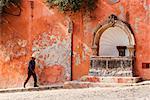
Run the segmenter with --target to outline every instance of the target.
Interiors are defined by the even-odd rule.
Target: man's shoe
[[[40,87],[38,85],[34,85],[34,87]]]

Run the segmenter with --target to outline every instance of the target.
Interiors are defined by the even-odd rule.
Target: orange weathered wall
[[[1,88],[10,87],[15,87],[22,86],[24,81],[27,76],[27,67],[30,56],[33,52],[40,52],[37,62],[37,68],[36,68],[38,75],[39,83],[44,84],[61,83],[71,78],[71,45],[73,50],[72,61],[72,77],[74,80],[79,79],[82,75],[87,75],[89,70],[90,64],[90,57],[92,53],[91,49],[93,38],[93,33],[97,26],[102,23],[112,14],[117,15],[120,19],[128,22],[131,26],[134,32],[136,43],[136,66],[135,70],[137,75],[145,79],[150,79],[150,69],[142,69],[142,63],[146,62],[150,63],[150,34],[148,29],[150,28],[150,0],[118,0],[119,2],[112,4],[109,3],[110,0],[98,0],[96,10],[90,13],[86,13],[78,12],[74,14],[64,14],[59,12],[57,8],[53,8],[49,9],[43,2],[42,0],[34,0],[34,6],[32,10],[31,5],[28,0],[23,0],[22,7],[22,11],[21,16],[16,17],[4,14],[2,17],[3,19],[1,26],[2,31],[0,35],[0,81],[1,79],[0,86]],[[71,29],[71,23],[73,20],[73,26]],[[74,32],[71,34],[73,32],[67,32],[70,30]],[[31,80],[29,84],[30,85],[32,84]]]
[[[2,31],[1,30],[0,37],[0,80],[1,80],[0,84],[0,88],[15,87],[22,87],[23,83],[25,80],[27,76],[27,72],[28,62],[30,60],[32,53],[37,52],[36,69],[37,74],[38,78],[38,83],[42,85],[58,84],[62,83],[67,80],[70,80],[71,76],[71,32],[68,31],[71,30],[71,22],[69,18],[70,17],[65,16],[59,12],[58,11],[57,9],[50,9],[44,4],[42,0],[35,0],[33,3],[33,7],[31,7],[31,2],[28,0],[24,0],[22,1],[21,10],[22,8],[21,16],[12,16],[7,14],[3,14],[2,19],[2,23],[0,27]],[[29,85],[33,85],[33,81],[32,80],[31,82],[32,78],[28,84]]]

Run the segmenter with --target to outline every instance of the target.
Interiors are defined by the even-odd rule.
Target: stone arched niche
[[[91,61],[91,66],[90,71],[89,71],[91,75],[102,76],[134,76],[134,70],[133,72],[134,62],[134,56],[135,48],[134,50],[135,44],[135,42],[133,34],[129,24],[126,23],[118,19],[115,15],[111,15],[106,22],[98,26],[94,33],[92,48],[93,53],[90,59]]]
[[[122,42],[127,42],[125,43],[121,43],[121,41],[120,41],[120,45],[118,42],[118,46],[126,46],[127,48],[127,57],[128,55],[130,56],[134,56],[134,52],[135,42],[134,37],[132,31],[128,25],[129,24],[127,24],[124,22],[118,19],[115,15],[111,15],[108,19],[104,24],[98,26],[94,33],[93,43],[92,46],[93,56],[101,56],[100,53],[100,51],[101,53],[100,48],[102,48],[100,44],[101,40],[101,37],[103,40],[104,35],[106,38],[106,34],[104,33],[106,33],[110,34],[110,38],[109,36],[110,39],[112,35],[113,36],[112,39],[113,37],[116,38],[118,37],[119,40],[115,40],[117,41],[116,42],[120,40],[122,40]],[[112,33],[109,32],[112,31]],[[117,51],[113,50],[115,51],[114,53]],[[111,41],[114,42],[115,42],[115,41]],[[117,47],[117,42],[116,45]]]
[[[117,46],[123,46],[121,47],[126,49],[123,49],[123,54],[121,55],[126,57],[129,56],[129,50],[127,48],[128,44],[129,46],[129,41],[128,36],[125,32],[124,30],[123,30],[119,27],[113,26],[115,27],[111,27],[105,30],[101,36],[100,38],[99,45],[99,53],[97,53],[101,56],[105,56],[116,57],[120,56],[118,51]]]

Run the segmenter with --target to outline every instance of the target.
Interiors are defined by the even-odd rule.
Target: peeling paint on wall
[[[9,40],[4,44],[0,44],[0,60],[3,62],[7,62],[15,58],[18,58],[26,55],[27,53],[27,46],[26,48],[27,44],[27,40],[23,40],[18,38],[15,39],[15,38],[11,40]]]
[[[71,34],[69,33],[64,33],[54,30],[54,31],[58,33],[53,33],[53,30],[51,34],[51,32],[46,32],[42,33],[35,37],[34,42],[33,40],[33,44],[32,51],[34,52],[38,51],[39,53],[37,61],[40,68],[53,66],[55,65],[59,65],[64,67],[65,69],[65,77],[69,78],[70,80],[71,74]],[[56,25],[58,29],[60,29],[63,27],[59,25],[61,24],[57,25]],[[65,30],[67,30],[66,27]]]
[[[121,0],[105,0],[110,4],[114,4],[119,2]]]
[[[124,21],[126,21],[126,14],[124,13],[125,11],[125,9],[123,5],[121,5],[119,6],[120,12],[120,13],[118,17],[119,18]]]
[[[91,49],[88,45],[87,47],[87,44],[83,44],[85,43],[81,44],[78,46],[77,45],[76,51],[73,52],[75,60],[75,65],[77,66],[81,64],[82,62],[87,61],[87,56],[88,58],[91,54]]]
[[[142,33],[139,29],[139,22],[142,20],[139,18],[135,18],[134,31],[137,33]]]

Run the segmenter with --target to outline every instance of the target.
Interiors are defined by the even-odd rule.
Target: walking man
[[[24,83],[24,89],[25,87],[25,86],[30,78],[32,75],[34,79],[34,87],[38,87],[37,82],[37,77],[35,71],[34,72],[36,62],[35,61],[36,58],[34,53],[33,53],[30,61],[28,67],[28,76],[25,82]]]

